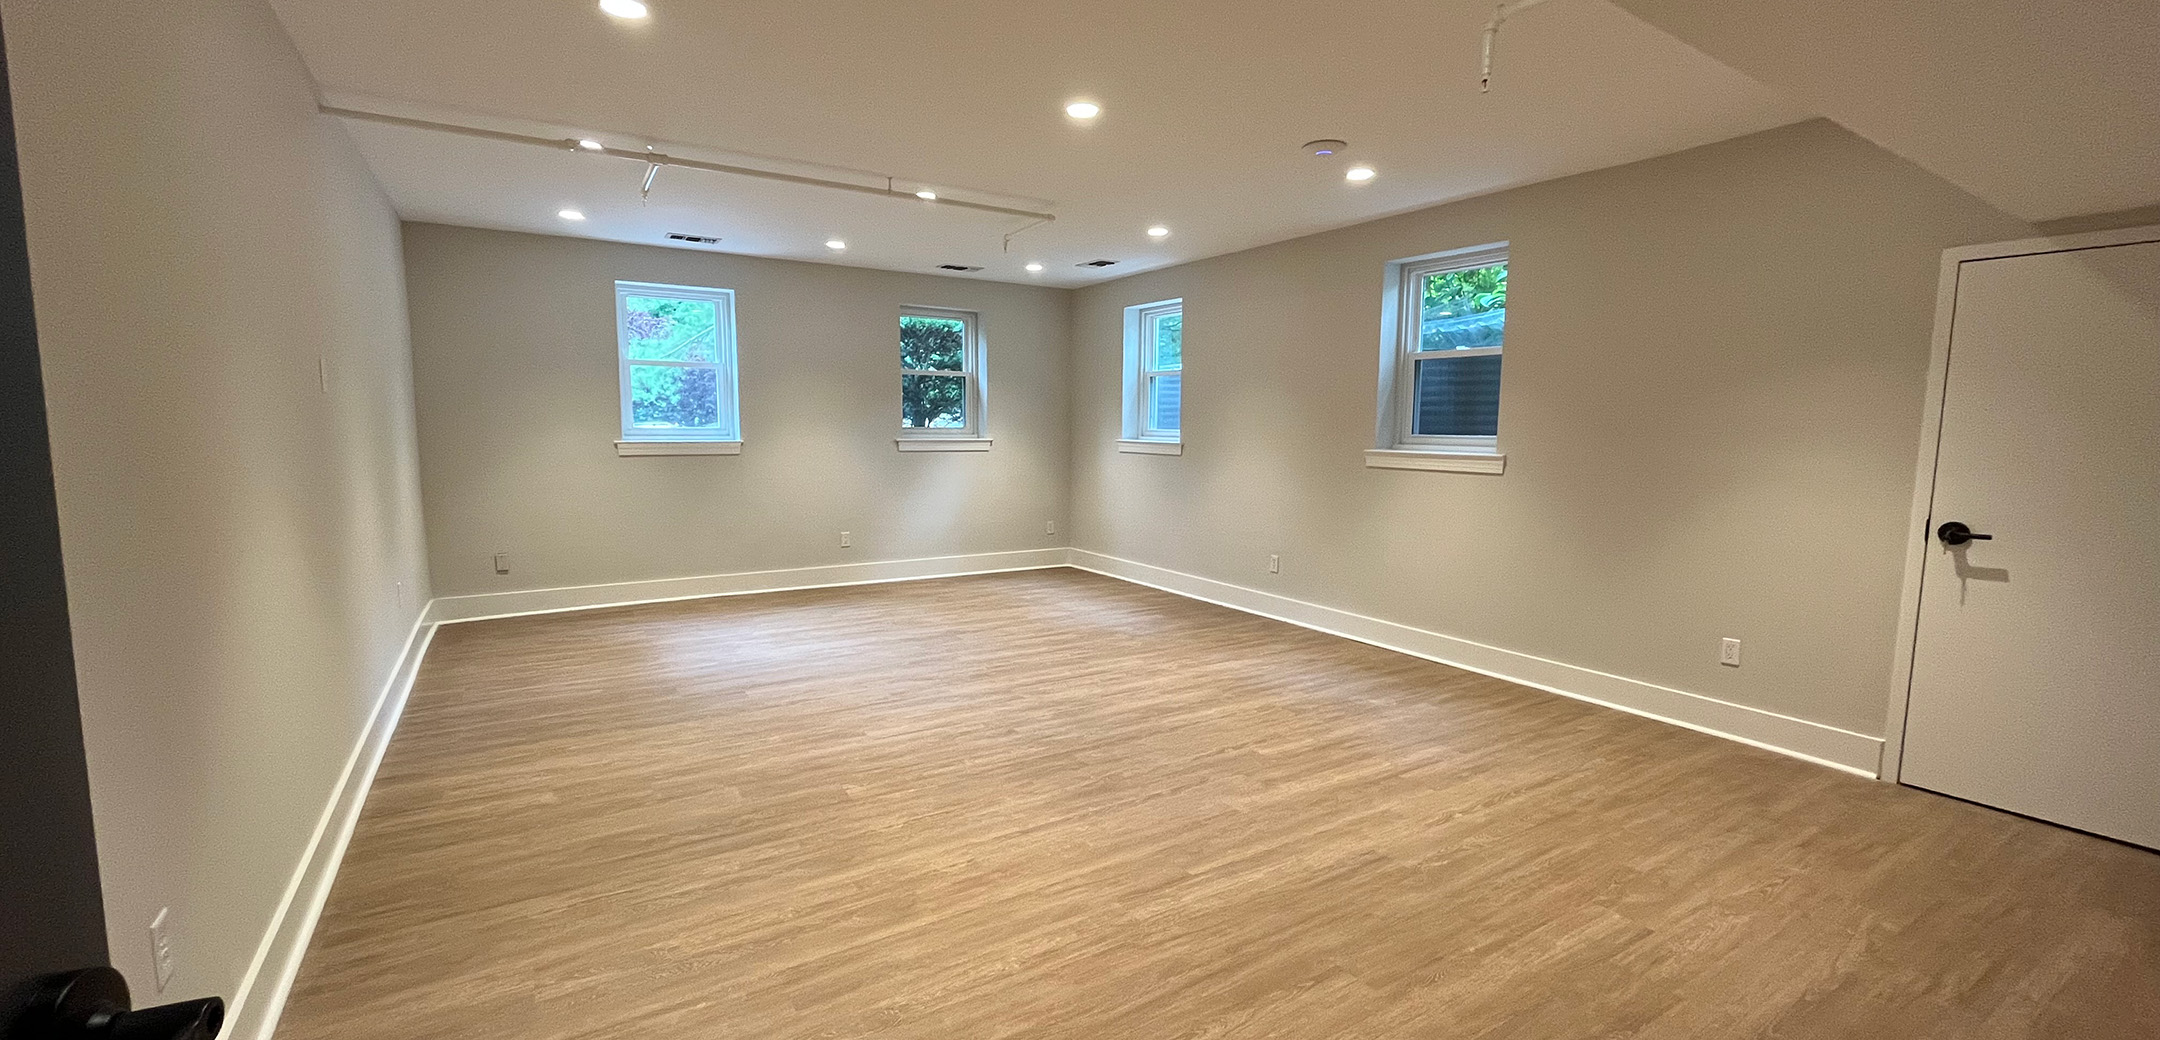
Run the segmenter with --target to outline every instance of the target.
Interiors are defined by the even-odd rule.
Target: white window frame
[[[619,456],[694,454],[739,454],[741,444],[734,292],[729,289],[616,280],[615,285],[617,347],[619,378],[620,438],[616,443]],[[713,302],[716,309],[714,361],[708,362],[648,360],[631,360],[628,349],[627,298],[633,295]],[[718,423],[714,429],[699,430],[636,428],[631,413],[631,376],[633,364],[666,367],[712,369],[717,373]]]
[[[932,306],[906,306],[901,308],[892,328],[895,335],[894,346],[898,347],[899,318],[916,317],[961,321],[964,326],[961,371],[901,369],[900,375],[960,376],[964,378],[963,402],[966,422],[962,428],[924,428],[901,425],[895,440],[900,451],[986,451],[992,443],[987,434],[987,412],[986,344],[979,312]]]
[[[1383,302],[1381,358],[1375,448],[1365,453],[1369,467],[1501,473],[1505,459],[1494,436],[1422,435],[1416,433],[1416,366],[1420,360],[1446,360],[1503,355],[1504,347],[1427,351],[1421,349],[1422,281],[1431,275],[1494,265],[1509,261],[1509,243],[1501,242],[1407,258],[1388,264]]]
[[[1161,318],[1184,313],[1182,297],[1125,307],[1123,335],[1123,423],[1119,449],[1124,452],[1146,454],[1180,454],[1182,441],[1182,400],[1180,411],[1180,429],[1167,430],[1154,428],[1151,389],[1153,381],[1165,374],[1183,375],[1182,359],[1177,369],[1156,368],[1152,331]]]

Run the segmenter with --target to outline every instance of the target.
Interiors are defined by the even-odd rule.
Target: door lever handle
[[[1973,532],[1965,523],[1954,521],[1943,523],[1936,531],[1936,535],[1945,546],[1954,547],[1973,541],[1992,540],[1993,535]]]
[[[31,1001],[17,1035],[26,1040],[214,1040],[222,1027],[225,1009],[222,998],[210,997],[133,1011],[125,979],[111,967],[99,966],[44,979]]]

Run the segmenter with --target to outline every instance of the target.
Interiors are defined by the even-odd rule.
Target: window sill
[[[923,437],[895,437],[896,449],[902,452],[982,452],[990,450],[993,441],[989,438]]]
[[[1117,450],[1122,453],[1178,456],[1182,454],[1182,441],[1143,439],[1120,439],[1117,443]]]
[[[615,445],[619,457],[686,455],[740,455],[743,442],[738,440],[728,441],[628,441],[618,440]]]
[[[1501,453],[1461,450],[1440,451],[1432,450],[1373,449],[1365,452],[1366,467],[1412,470],[1453,472],[1496,475],[1503,474],[1506,455]]]

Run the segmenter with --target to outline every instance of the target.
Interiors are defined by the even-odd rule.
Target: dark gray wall
[[[72,652],[14,138],[12,109],[4,56],[0,56],[0,1037],[8,1034],[26,983],[42,974],[105,963],[107,950]]]

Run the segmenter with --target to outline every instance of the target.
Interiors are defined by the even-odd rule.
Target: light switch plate
[[[171,981],[175,968],[175,954],[168,926],[170,915],[170,908],[161,908],[150,924],[149,929],[157,989],[162,993]]]

